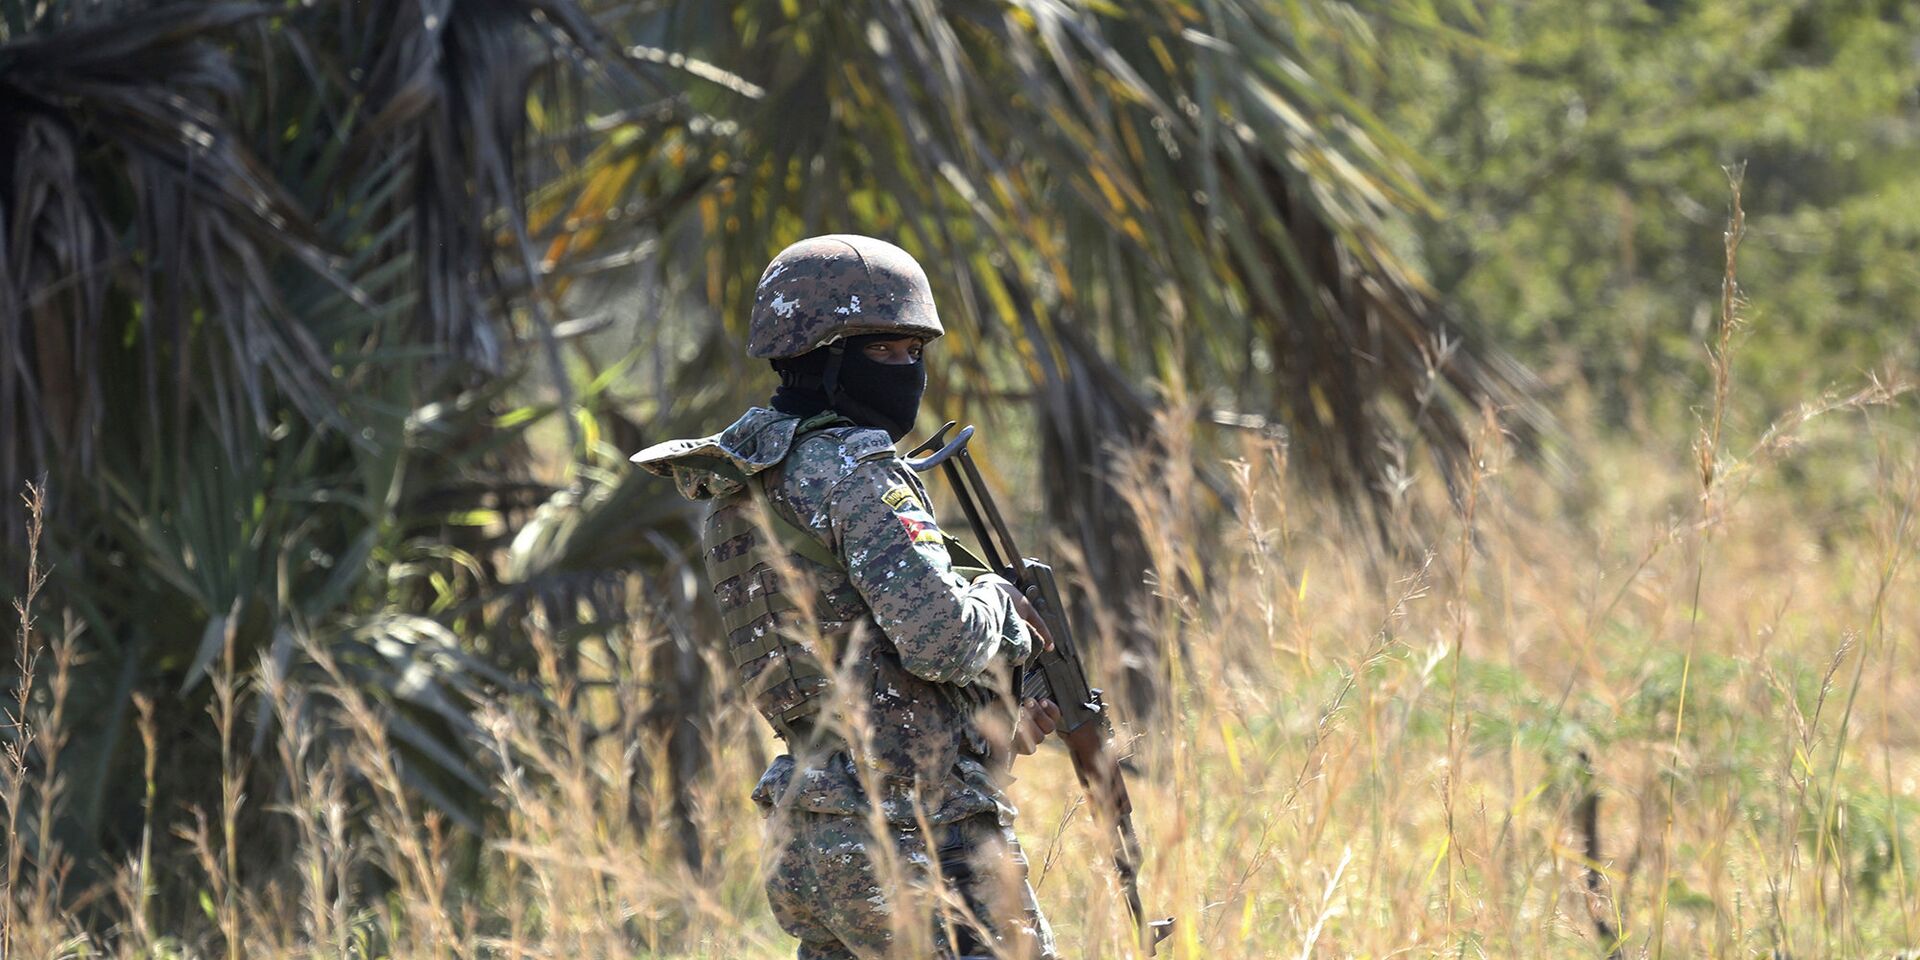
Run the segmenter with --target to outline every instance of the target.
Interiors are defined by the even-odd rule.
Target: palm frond
[[[641,203],[641,230],[664,238],[652,262],[661,273],[703,275],[710,305],[737,334],[759,265],[783,244],[807,233],[844,229],[892,235],[929,263],[960,333],[949,349],[968,383],[994,382],[992,355],[1015,351],[1028,383],[1071,374],[1062,330],[1072,327],[1126,378],[1208,386],[1198,403],[1265,415],[1288,425],[1303,473],[1377,505],[1383,448],[1413,442],[1430,449],[1449,473],[1466,447],[1463,421],[1489,405],[1508,412],[1522,430],[1545,423],[1528,398],[1532,380],[1441,307],[1395,239],[1395,223],[1432,209],[1419,184],[1418,163],[1367,110],[1330,80],[1266,5],[1250,1],[1193,6],[1169,2],[1078,8],[1048,2],[923,4],[885,0],[792,10],[772,1],[732,5],[727,14],[672,4],[636,28],[739,83],[670,76],[696,108],[681,117],[624,117],[618,136],[585,161],[567,208],[577,212]]]
[[[328,362],[319,344],[298,323],[289,323],[271,269],[282,256],[339,283],[324,240],[279,182],[256,160],[220,109],[242,86],[230,52],[212,38],[273,11],[256,3],[165,6],[68,25],[57,31],[18,37],[0,49],[0,91],[4,91],[8,176],[0,190],[0,218],[8,235],[0,334],[13,361],[0,376],[0,409],[8,436],[0,481],[16,488],[25,473],[45,471],[57,455],[90,465],[106,410],[103,351],[125,334],[107,326],[109,301],[130,306],[141,319],[141,379],[149,429],[156,434],[163,415],[183,423],[193,410],[205,415],[227,441],[270,428],[270,396],[283,396],[314,422],[337,422]],[[212,378],[194,372],[202,357],[212,361]]]
[[[503,690],[502,666],[525,662],[525,639],[490,620],[502,530],[552,493],[530,479],[525,429],[495,422],[526,365],[510,345],[546,328],[535,269],[508,283],[494,264],[528,261],[522,127],[534,78],[613,64],[597,75],[633,84],[591,18],[565,1],[406,4],[39,3],[0,30],[0,462],[0,484],[45,471],[56,494],[49,537],[61,599],[87,624],[84,687],[124,708],[127,688],[160,691],[162,724],[199,716],[215,656],[231,643],[243,670],[261,656],[282,658],[289,630],[355,642],[351,625],[378,615],[427,618],[447,641],[457,625],[466,644],[429,658],[480,657],[458,673]],[[371,691],[393,687],[396,735],[412,744],[415,769],[443,768],[420,788],[457,801],[475,774],[453,771],[432,737],[457,730],[449,704],[408,701],[407,666],[375,644],[339,662]],[[97,812],[81,828],[88,849],[111,848],[133,797],[109,789],[128,769],[124,717],[108,710],[88,712],[101,775],[74,782],[73,807]],[[185,756],[162,788],[190,798],[205,788],[203,756]],[[547,116],[563,122],[566,103],[548,97]]]
[[[727,6],[665,3],[628,28],[702,70],[671,72],[671,58],[642,57],[641,68],[686,95],[682,114],[606,112],[613,135],[550,188],[549,221],[569,225],[547,249],[557,273],[607,247],[640,248],[661,287],[683,276],[737,345],[760,266],[783,245],[806,234],[843,230],[893,237],[930,267],[953,337],[942,344],[949,396],[959,403],[1030,390],[1047,460],[1047,514],[1076,536],[1106,595],[1122,605],[1142,599],[1149,556],[1119,494],[1110,449],[1146,439],[1159,401],[1136,385],[1158,380],[1178,404],[1255,416],[1286,427],[1296,474],[1344,493],[1354,518],[1390,539],[1393,473],[1423,449],[1450,480],[1461,475],[1471,424],[1491,406],[1523,437],[1545,425],[1529,376],[1444,308],[1421,277],[1400,225],[1433,209],[1420,186],[1420,162],[1319,64],[1292,31],[1301,18],[1340,17],[1331,7],[1303,4],[1289,20],[1256,0],[1195,5],[1159,0],[1122,6],[893,0],[795,7],[769,0]],[[707,384],[732,382],[724,356],[696,367]],[[662,424],[688,422],[678,405],[658,408]]]

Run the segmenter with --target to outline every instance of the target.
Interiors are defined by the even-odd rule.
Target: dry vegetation
[[[1172,654],[1172,702],[1150,731],[1136,727],[1140,826],[1149,846],[1147,901],[1180,916],[1176,956],[1751,956],[1779,947],[1798,957],[1887,956],[1915,940],[1916,688],[1899,652],[1913,650],[1912,515],[1920,490],[1913,437],[1866,410],[1806,438],[1851,486],[1844,511],[1816,512],[1770,478],[1761,454],[1722,461],[1731,490],[1701,500],[1696,474],[1643,450],[1590,449],[1579,506],[1511,463],[1490,435],[1462,525],[1425,555],[1372,557],[1283,490],[1284,454],[1259,442],[1231,465],[1242,517],[1221,549],[1200,550],[1218,506],[1194,487],[1154,482],[1181,470],[1142,471],[1137,504],[1158,548],[1159,630]],[[486,708],[484,748],[500,756],[508,816],[488,838],[476,871],[455,862],[449,827],[404,790],[383,760],[392,749],[348,684],[334,684],[323,697],[360,735],[324,749],[282,721],[275,759],[293,773],[286,797],[244,798],[233,771],[232,803],[269,803],[298,827],[275,883],[241,889],[229,881],[248,838],[234,835],[232,810],[157,814],[152,830],[183,832],[201,852],[192,875],[155,878],[143,858],[127,865],[109,896],[121,921],[112,939],[87,938],[58,912],[22,844],[9,844],[8,955],[237,956],[772,956],[789,949],[765,912],[756,877],[760,822],[743,796],[770,744],[740,707],[714,720],[715,766],[697,813],[711,844],[708,876],[688,874],[664,824],[636,831],[621,759],[509,702]],[[1023,761],[1014,790],[1038,888],[1065,942],[1080,956],[1126,956],[1124,911],[1088,850],[1090,834],[1061,754]],[[22,673],[41,689],[33,742],[57,758],[63,644],[29,643]],[[207,915],[199,931],[153,930],[145,903],[155,883],[192,885]],[[318,707],[270,677],[258,691],[221,688],[214,702],[223,731],[261,695],[284,721]],[[603,697],[643,703],[645,677],[624,677]],[[16,760],[5,789],[10,819],[29,790]],[[1587,803],[1597,803],[1597,842],[1580,825]],[[451,885],[454,874],[485,877],[480,890]],[[549,690],[569,683],[550,655]],[[350,791],[346,769],[374,772]]]
[[[1331,520],[1333,509],[1290,485],[1285,447],[1249,432],[1237,457],[1210,464],[1235,506],[1229,523],[1217,492],[1195,481],[1187,418],[1163,418],[1155,457],[1138,457],[1128,490],[1153,547],[1156,603],[1147,616],[1168,653],[1169,695],[1153,721],[1132,725],[1148,909],[1178,915],[1174,957],[1889,957],[1920,943],[1913,837],[1920,814],[1920,691],[1911,667],[1920,608],[1912,566],[1920,461],[1904,384],[1887,379],[1810,405],[1761,430],[1743,420],[1729,374],[1738,303],[1729,281],[1698,436],[1606,440],[1577,426],[1578,465],[1551,476],[1517,462],[1494,417],[1481,430],[1474,467],[1451,510],[1437,481],[1414,477],[1399,502],[1450,517],[1421,550],[1383,555]],[[400,782],[386,726],[339,673],[322,685],[239,684],[230,649],[211,703],[227,758],[223,810],[152,810],[150,832],[182,836],[197,853],[192,865],[157,869],[143,850],[69,914],[56,906],[53,880],[65,869],[49,838],[8,844],[4,952],[10,956],[390,957],[777,956],[792,950],[766,913],[758,879],[761,822],[744,795],[774,744],[737,703],[710,720],[714,762],[693,808],[707,844],[705,871],[687,869],[665,816],[666,771],[635,784],[623,772],[661,744],[642,719],[650,682],[601,665],[644,662],[653,637],[639,628],[618,637],[629,656],[583,656],[580,676],[543,635],[541,690],[581,709],[561,723],[531,695],[481,704],[482,750],[497,758],[503,810],[478,847]],[[1101,866],[1063,753],[1022,761],[1013,789],[1037,889],[1070,956],[1131,956],[1124,909]],[[30,808],[54,802],[62,763],[59,728],[71,640],[31,619],[32,588],[20,611],[28,716],[11,720],[3,796],[11,832],[48,819]],[[257,760],[289,775],[265,778],[232,740],[262,700],[278,720]],[[284,821],[284,840],[240,835],[238,811],[258,806]],[[197,900],[201,923],[159,930],[156,899]],[[350,736],[321,742],[310,735],[315,711],[332,711]],[[595,741],[587,727],[611,717],[625,732]],[[277,796],[247,796],[245,783],[281,783]],[[1783,479],[1790,462],[1815,478]]]
[[[1032,401],[1044,428],[982,439],[1002,491],[1055,507],[1055,558],[1105,584],[1153,584],[1142,608],[1101,610],[1094,663],[1119,688],[1121,637],[1157,640],[1166,677],[1158,709],[1128,723],[1148,909],[1179,917],[1175,957],[1889,957],[1920,948],[1916,540],[1920,439],[1910,387],[1920,237],[1913,4],[1276,4],[1260,0],[1053,3],[503,0],[443,21],[428,3],[0,0],[0,129],[7,245],[0,314],[0,487],[30,478],[27,537],[0,511],[18,623],[0,720],[0,957],[745,957],[791,955],[760,893],[761,824],[746,791],[776,746],[750,709],[668,671],[704,590],[684,569],[680,504],[601,447],[710,423],[755,388],[737,375],[737,329],[765,258],[803,225],[911,238],[958,306],[934,396],[991,425]],[[1062,753],[1022,761],[1012,789],[1039,890],[1070,956],[1130,956],[1129,931]],[[1713,163],[1750,155],[1772,234],[1751,262],[1775,321],[1742,338],[1735,214],[1718,312],[1696,278],[1716,271]],[[1119,469],[1152,558],[1071,547],[1127,539],[1091,470],[1042,470],[1015,451]],[[1566,437],[1529,459],[1531,374],[1454,336],[1461,329],[1544,364]],[[721,702],[698,726],[711,758],[689,798],[676,795],[673,706]],[[636,323],[620,360],[587,345],[604,292]],[[1369,499],[1315,491],[1375,477],[1390,550],[1343,512]],[[1285,421],[1294,441],[1217,429],[1219,404]],[[617,633],[570,605],[602,586],[636,616]],[[1783,412],[1779,403],[1844,369],[1851,385]],[[497,370],[537,336],[539,378]],[[1696,390],[1679,371],[1697,339],[1709,341]],[[1112,436],[1146,437],[1151,453],[1105,455]],[[1157,425],[1133,380],[1163,378]],[[1410,463],[1459,460],[1455,488]],[[687,867],[683,808],[702,843]]]

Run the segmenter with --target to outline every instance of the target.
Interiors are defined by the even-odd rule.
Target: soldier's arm
[[[1000,656],[1017,663],[1025,660],[1033,646],[1030,630],[1018,615],[1008,594],[984,576],[970,584],[953,570],[941,532],[897,459],[889,457],[863,461],[833,488],[825,504],[832,545],[845,564],[850,577],[910,672],[934,682],[971,683]]]

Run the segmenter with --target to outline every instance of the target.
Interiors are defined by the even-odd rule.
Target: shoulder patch
[[[891,508],[897,511],[903,510],[903,505],[911,505],[910,509],[922,509],[913,490],[905,484],[898,484],[886,491],[882,496],[883,501]]]
[[[939,544],[944,542],[944,537],[931,514],[921,502],[914,488],[904,483],[897,483],[882,493],[881,499],[894,513],[906,531],[909,541],[915,544]]]
[[[901,513],[898,518],[908,535],[910,542],[916,544],[944,544],[944,538],[942,533],[930,518],[919,519],[911,513]]]

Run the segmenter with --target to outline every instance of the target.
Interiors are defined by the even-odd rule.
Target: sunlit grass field
[[[1128,717],[1148,911],[1177,917],[1172,957],[1608,956],[1885,957],[1920,943],[1914,837],[1920,813],[1920,690],[1912,669],[1920,613],[1911,561],[1920,471],[1910,413],[1895,384],[1792,412],[1773,431],[1726,429],[1706,487],[1687,437],[1585,441],[1546,469],[1523,464],[1492,421],[1479,439],[1477,468],[1450,500],[1433,478],[1413,478],[1403,512],[1432,515],[1424,548],[1387,551],[1337,521],[1333,506],[1288,484],[1285,446],[1250,432],[1238,456],[1203,465],[1225,481],[1234,520],[1216,491],[1192,482],[1185,430],[1163,423],[1164,451],[1127,484],[1154,548],[1152,627],[1167,654],[1168,696],[1154,715]],[[483,708],[505,814],[477,849],[393,776],[387,730],[368,713],[349,743],[324,747],[282,723],[273,756],[295,771],[289,796],[263,801],[228,791],[236,806],[266,802],[294,828],[269,884],[230,885],[232,864],[261,858],[219,810],[155,819],[200,848],[194,869],[159,871],[135,857],[88,907],[120,917],[111,936],[92,935],[20,886],[10,923],[18,956],[772,957],[791,953],[760,893],[761,821],[745,794],[775,744],[745,707],[730,704],[709,725],[713,761],[693,804],[709,862],[699,874],[686,867],[667,814],[665,769],[635,785],[623,771],[661,743],[641,725],[587,747],[586,724],[647,702],[649,678],[600,671],[590,650],[577,677],[549,650],[546,691],[581,685],[579,724],[555,723],[517,700]],[[1132,957],[1128,922],[1062,750],[1050,748],[1017,764],[1012,788],[1039,895],[1069,956]],[[264,684],[223,686],[213,708],[231,723],[263,696],[288,718],[306,707],[269,674]],[[161,902],[198,902],[193,922],[157,925]],[[44,638],[39,681],[57,690],[59,644]],[[613,642],[645,646],[655,640],[636,629]],[[371,781],[349,790],[346,758]],[[335,690],[352,718],[356,695]]]
[[[763,894],[769,828],[747,796],[780,744],[733,687],[684,504],[667,481],[626,472],[638,446],[717,428],[774,381],[739,352],[765,258],[801,232],[854,230],[903,242],[926,267],[951,334],[932,346],[924,427],[950,415],[981,425],[975,449],[1025,543],[1076,581],[1144,588],[1082,597],[1089,664],[1114,705],[1142,842],[1145,910],[1176,921],[1161,958],[1712,958],[1920,960],[1920,323],[1920,4],[1757,3],[781,2],[163,3],[156,0],[0,0],[0,486],[7,535],[0,592],[21,596],[0,692],[0,960],[501,960],[792,957]],[[1067,755],[1055,742],[1013,767],[1019,833],[1065,958],[1143,955]],[[1739,289],[1743,157],[1752,157],[1757,239]],[[963,521],[934,476],[934,508],[950,529]]]
[[[1612,430],[1569,389],[1558,412],[1566,430],[1530,457],[1490,410],[1451,485],[1431,473],[1401,476],[1371,524],[1295,481],[1284,437],[1251,429],[1198,444],[1199,408],[1171,388],[1150,447],[1124,456],[1117,485],[1149,544],[1146,603],[1096,603],[1088,637],[1095,676],[1120,676],[1114,624],[1131,617],[1154,641],[1160,696],[1120,715],[1118,747],[1129,754],[1147,912],[1177,921],[1162,954],[1180,958],[1363,957],[1907,957],[1920,943],[1916,820],[1920,820],[1920,591],[1914,590],[1920,457],[1910,383],[1891,371],[1771,415],[1743,405],[1735,384],[1737,199],[1725,294],[1695,422],[1669,434]],[[8,828],[4,941],[18,957],[772,957],[792,954],[762,895],[764,824],[747,791],[779,744],[727,684],[718,650],[704,650],[716,710],[699,724],[707,762],[677,806],[664,726],[648,708],[685,677],[647,673],[671,635],[648,627],[658,605],[706,602],[691,574],[675,597],[634,594],[635,626],[562,645],[539,621],[527,623],[541,669],[476,709],[495,814],[461,826],[394,759],[406,732],[368,700],[323,645],[306,645],[326,680],[290,684],[269,660],[246,672],[229,646],[213,676],[210,712],[223,757],[218,809],[156,809],[151,704],[134,698],[146,752],[147,836],[107,882],[58,896],[69,862],[46,827],[60,789],[64,716],[75,646],[23,594],[20,668],[31,709],[0,770]],[[1131,922],[1065,754],[1056,744],[1016,764],[1010,789],[1036,889],[1068,957],[1139,957]],[[1009,490],[1030,491],[1037,467],[1007,443],[991,476]],[[323,703],[347,735],[321,738],[312,719]],[[155,856],[155,838],[171,834],[192,856]]]

